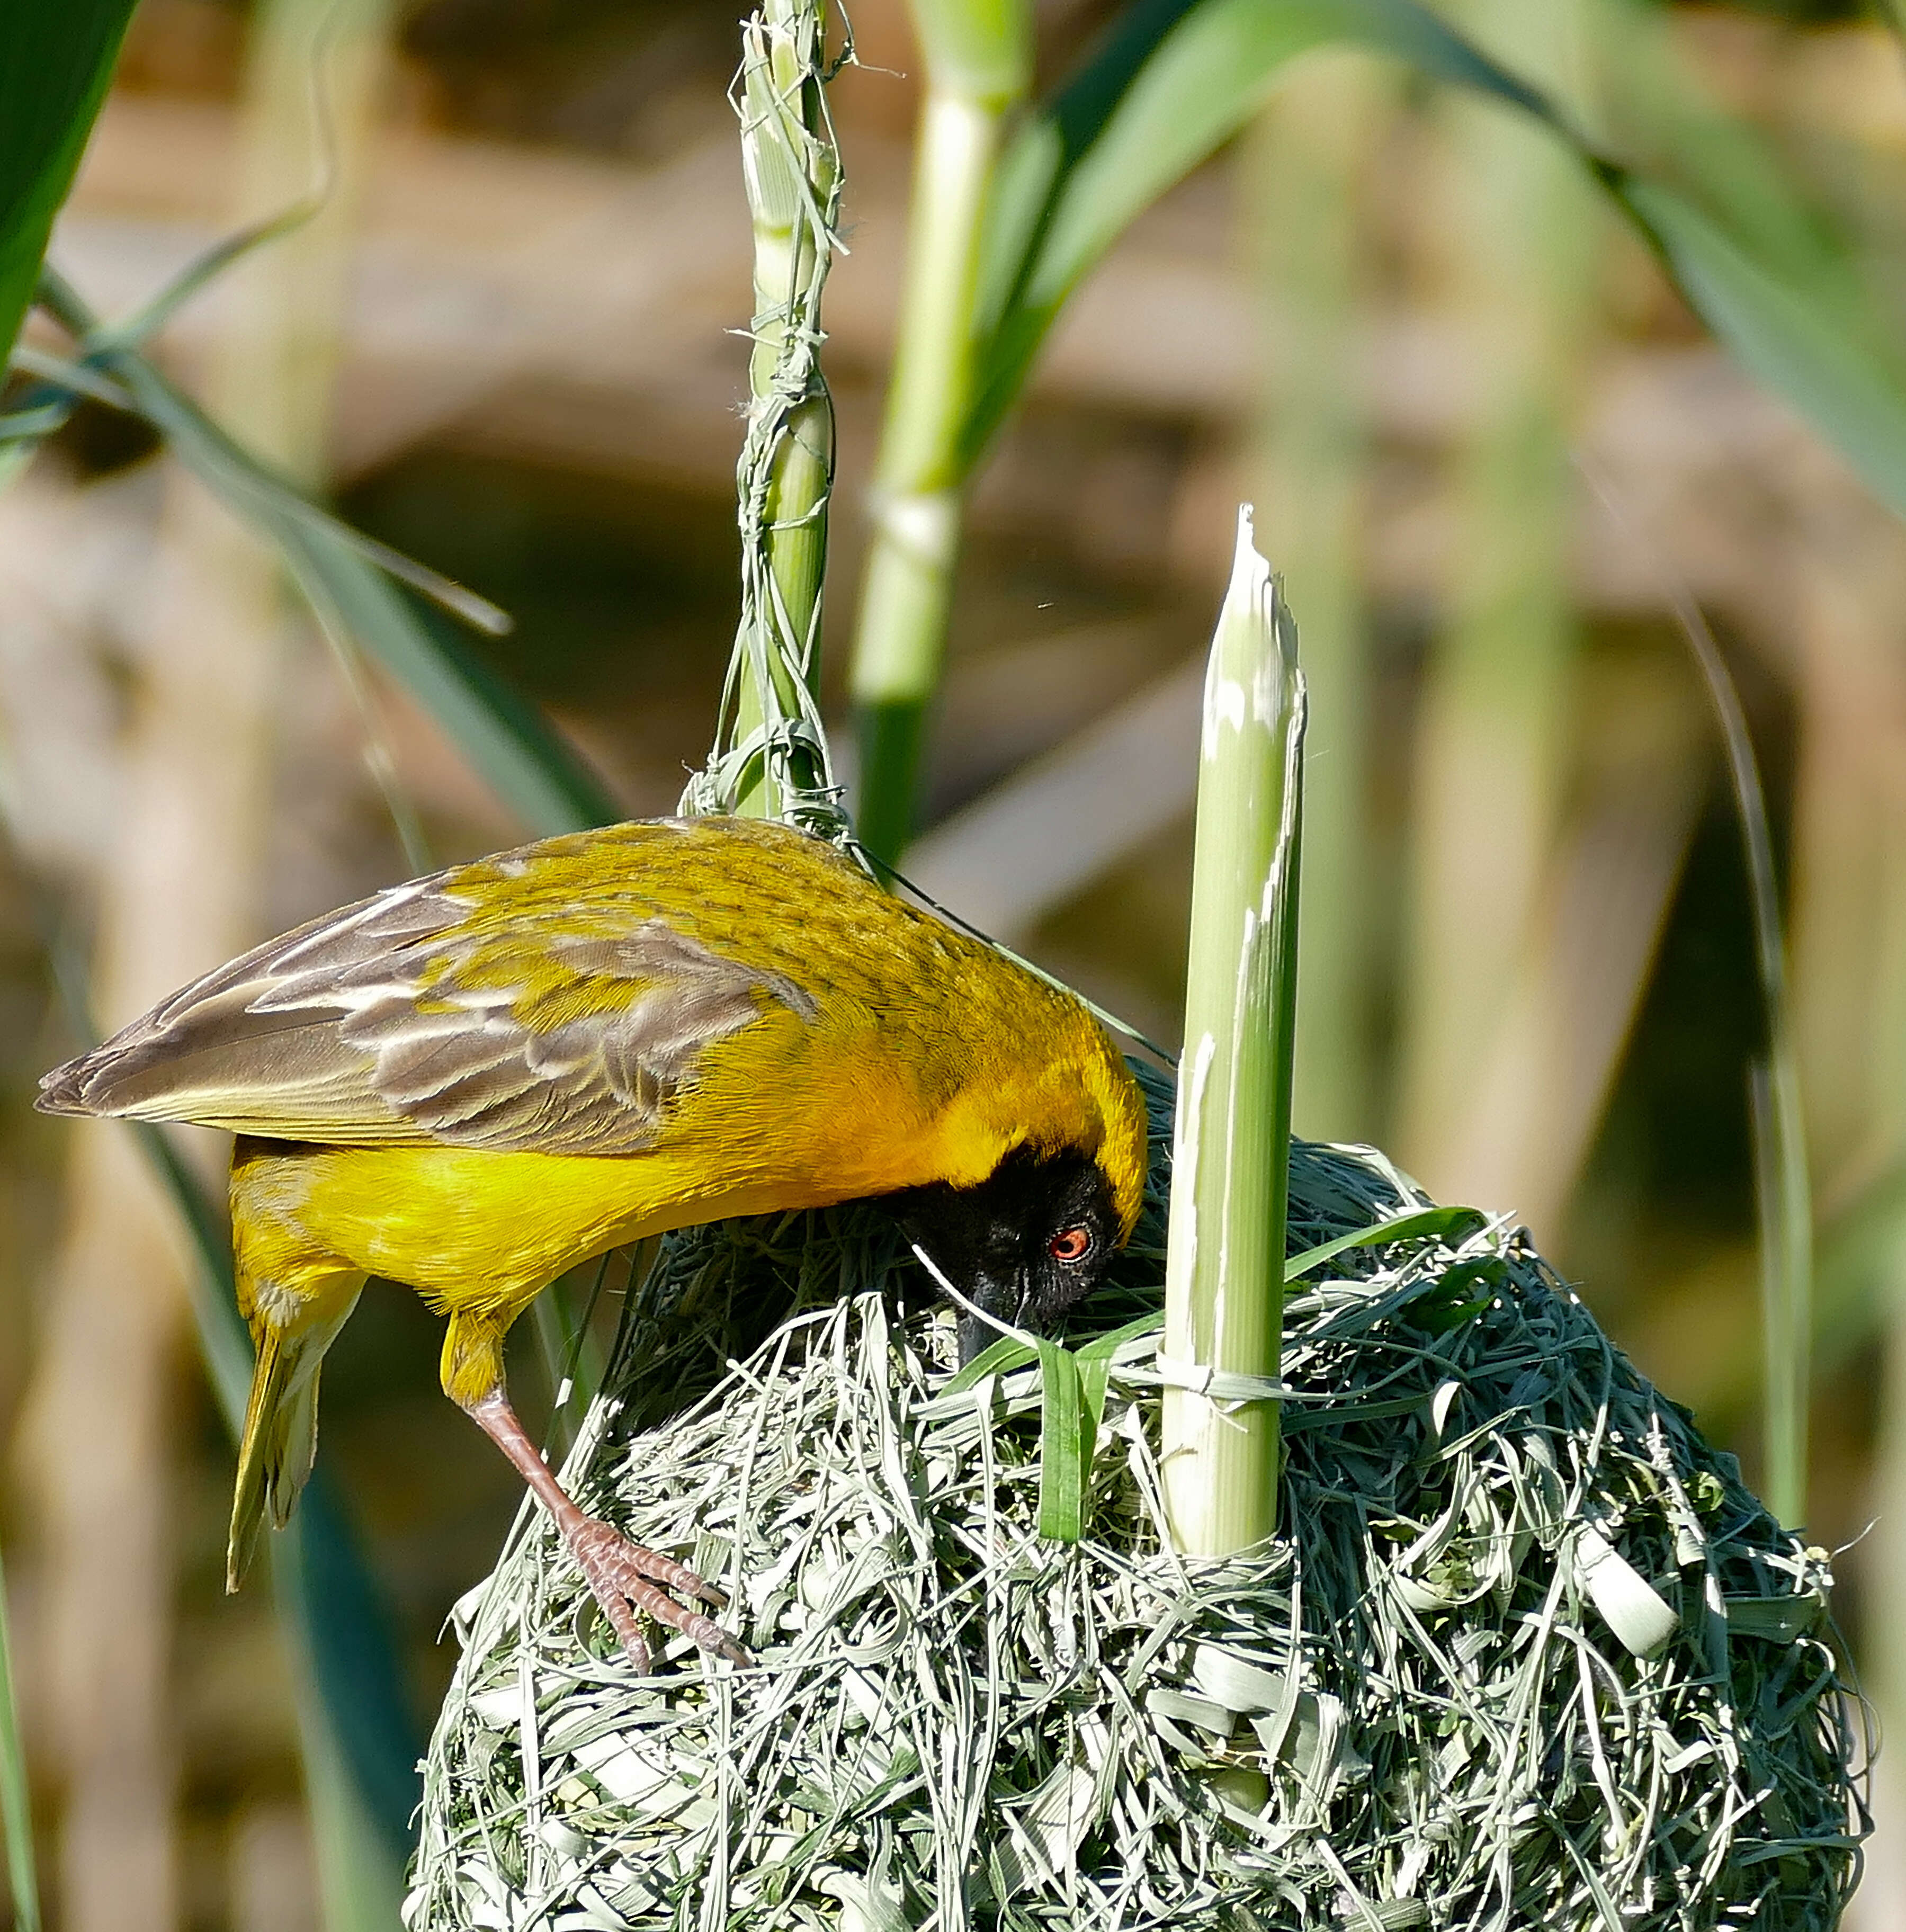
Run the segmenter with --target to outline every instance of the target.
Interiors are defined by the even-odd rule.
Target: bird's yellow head
[[[1022,1078],[1004,1089],[976,1084],[986,1114],[971,1123],[971,1142],[992,1143],[992,1157],[970,1181],[939,1181],[892,1196],[890,1203],[906,1232],[980,1314],[966,1313],[960,1324],[962,1359],[968,1361],[995,1337],[998,1324],[1042,1329],[1089,1293],[1132,1233],[1142,1207],[1148,1166],[1148,1121],[1143,1095],[1112,1043],[1081,1007],[1065,1044],[1030,1081]]]

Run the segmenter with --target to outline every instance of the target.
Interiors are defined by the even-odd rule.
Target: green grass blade
[[[1155,0],[1132,8],[1067,86],[1025,126],[1001,161],[983,286],[991,334],[966,444],[974,461],[1017,397],[1034,357],[1070,291],[1135,216],[1242,126],[1285,62],[1314,46],[1343,40],[1396,57],[1431,78],[1473,89],[1534,117],[1576,152],[1642,233],[1716,336],[1842,452],[1886,502],[1906,514],[1906,364],[1842,248],[1807,212],[1778,163],[1747,128],[1720,117],[1643,112],[1651,150],[1643,164],[1600,151],[1553,102],[1488,58],[1413,0]],[[1613,62],[1603,82],[1618,119],[1623,91],[1661,92],[1658,70],[1643,59]]]
[[[1852,302],[1842,278],[1790,276],[1754,255],[1716,219],[1686,195],[1619,168],[1604,171],[1610,190],[1651,239],[1679,286],[1717,335],[1761,382],[1786,400],[1840,452],[1879,498],[1898,514],[1906,516],[1906,386],[1898,363],[1878,350],[1847,313]]]
[[[992,1343],[949,1380],[943,1393],[950,1395],[964,1392],[991,1376],[1005,1374],[1037,1358],[1036,1347],[1004,1336]]]
[[[10,370],[40,377],[48,391],[71,408],[82,396],[92,398],[119,411],[133,412],[137,407],[130,394],[121,386],[87,365],[17,342],[8,360]]]
[[[324,1923],[329,1932],[394,1932],[400,1918],[405,1870],[414,1845],[410,1823],[422,1793],[416,1766],[423,1745],[410,1724],[403,1686],[395,1680],[393,1655],[383,1639],[383,1606],[365,1593],[368,1574],[355,1562],[332,1490],[308,1484],[296,1515],[272,1543],[272,1581],[279,1621],[302,1664],[296,1687],[300,1750]]]
[[[6,361],[8,373],[27,374],[39,379],[17,399],[17,406],[0,419],[0,490],[22,473],[41,442],[65,427],[82,398],[89,398],[118,410],[136,413],[136,404],[121,386],[87,367],[17,342]]]
[[[251,224],[212,244],[182,269],[128,320],[115,327],[111,336],[115,347],[140,349],[169,322],[181,308],[248,256],[292,232],[312,220],[322,208],[322,194],[313,194],[276,214]]]
[[[30,1792],[15,1688],[4,1567],[0,1567],[0,1846],[4,1846],[16,1932],[41,1932],[41,1921],[31,1813]]]
[[[1039,1501],[1040,1534],[1055,1540],[1076,1542],[1083,1538],[1088,1513],[1091,1474],[1096,1442],[1109,1381],[1115,1338],[1108,1336],[1075,1352],[1043,1340],[1040,1343],[1041,1426]],[[1151,1325],[1148,1319],[1127,1327],[1142,1330]]]
[[[351,531],[234,442],[140,354],[116,347],[76,294],[51,274],[43,284],[43,298],[89,350],[88,359],[126,387],[142,414],[165,435],[173,452],[231,511],[275,545],[320,624],[362,646],[442,724],[479,774],[535,834],[550,834],[612,821],[623,814],[612,796],[536,710],[477,658],[446,622],[417,601],[417,590],[486,628],[496,628],[494,607]],[[411,587],[389,580],[392,570],[403,570]]]
[[[1055,1342],[1041,1339],[1037,1346],[1041,1374],[1042,1420],[1039,1527],[1041,1534],[1053,1540],[1076,1542],[1082,1536],[1086,1470],[1091,1444],[1087,1427],[1096,1428],[1095,1420],[1090,1424],[1078,1358]],[[1103,1390],[1101,1382],[1098,1400],[1102,1408]]]
[[[0,12],[0,355],[11,346],[30,305],[53,220],[68,191],[113,70],[134,0],[17,0]]]
[[[307,1691],[299,1700],[300,1754],[311,1829],[317,1886],[324,1932],[399,1932],[411,1843],[393,1845],[341,1751],[322,1700]]]
[[[216,494],[233,502],[239,514],[250,504],[259,517],[282,514],[297,529],[321,532],[473,629],[501,636],[514,628],[509,614],[469,589],[344,523],[307,496],[297,484],[245,449],[142,358],[125,348],[116,333],[103,333],[89,342],[87,362],[75,362],[19,347],[13,352],[12,366],[40,376],[47,390],[68,409],[82,395],[141,416],[153,427],[182,444],[180,454]],[[91,313],[56,272],[48,269],[41,276],[41,300],[63,320],[83,328]],[[122,382],[108,380],[95,364],[116,366],[128,379]]]
[[[328,530],[302,525],[295,512],[279,528],[279,541],[289,568],[320,624],[354,640],[385,668],[458,745],[473,769],[534,836],[544,836],[614,822],[627,814],[608,788],[559,736],[538,708],[479,658],[452,625]]]
[[[1487,1217],[1474,1208],[1457,1206],[1441,1206],[1406,1214],[1313,1246],[1289,1259],[1285,1269],[1286,1280],[1298,1279],[1344,1252],[1388,1244],[1392,1242],[1433,1237],[1453,1245],[1485,1223]]]
[[[614,821],[624,814],[611,795],[532,705],[482,663],[451,626],[365,554],[353,537],[290,488],[260,474],[234,488],[225,457],[196,412],[176,396],[158,405],[173,451],[234,510],[278,546],[292,576],[321,625],[353,640],[387,670],[445,730],[477,772],[532,832],[541,836]],[[157,400],[146,385],[148,414]]]
[[[1021,130],[1004,159],[989,244],[983,312],[992,325],[981,389],[968,431],[969,452],[976,456],[1016,396],[1039,346],[1071,290],[1134,218],[1239,130],[1258,108],[1277,72],[1292,57],[1334,40],[1356,42],[1397,56],[1434,78],[1484,88],[1532,112],[1544,111],[1541,98],[1408,0],[1154,0],[1130,8],[1067,85]]]

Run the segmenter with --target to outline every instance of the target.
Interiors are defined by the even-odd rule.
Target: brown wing
[[[392,889],[267,944],[185,989],[99,1048],[46,1076],[39,1103],[44,1111],[193,1122],[270,1138],[354,1144],[437,1142],[475,1148],[602,1154],[637,1152],[652,1142],[671,1095],[692,1078],[701,1051],[780,1006],[812,1019],[815,1001],[785,975],[740,962],[676,930],[624,881],[569,866],[536,890],[537,848]],[[506,880],[530,874],[518,903]]]

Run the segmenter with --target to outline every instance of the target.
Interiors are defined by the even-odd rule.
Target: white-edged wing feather
[[[265,1137],[350,1144],[442,1143],[476,1148],[597,1154],[638,1152],[652,1141],[670,1096],[691,1078],[700,1052],[779,1006],[812,1019],[815,1002],[788,979],[723,957],[609,891],[567,932],[551,933],[548,902],[526,903],[523,939],[536,983],[495,985],[494,968],[460,981],[459,971],[480,950],[491,960],[509,932],[492,914],[473,930],[473,900],[457,892],[461,874],[448,872],[395,887],[266,944],[190,986],[101,1046],[46,1076],[39,1104],[47,1112],[193,1122]],[[543,1024],[537,1016],[551,1010],[570,1016]]]

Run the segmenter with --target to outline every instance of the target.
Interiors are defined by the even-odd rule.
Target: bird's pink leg
[[[547,1466],[512,1408],[501,1384],[464,1410],[501,1449],[551,1515],[578,1562],[593,1593],[638,1669],[646,1675],[650,1664],[649,1648],[641,1632],[637,1612],[688,1636],[699,1646],[740,1665],[752,1662],[747,1652],[712,1618],[678,1604],[662,1586],[722,1608],[727,1600],[719,1590],[681,1563],[632,1542],[604,1521],[586,1514],[568,1495]]]

